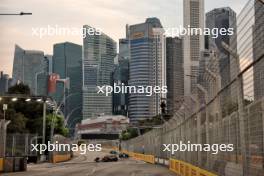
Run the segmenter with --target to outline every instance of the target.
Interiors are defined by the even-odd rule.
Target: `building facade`
[[[28,85],[31,91],[31,94],[35,94],[37,90],[36,83],[37,83],[37,79],[36,78],[37,74],[45,71],[46,63],[44,57],[44,52],[40,51],[30,50],[25,50],[20,47],[17,45],[15,45],[15,50],[13,66],[13,74],[12,76],[14,80],[23,82],[24,84]]]
[[[0,73],[0,95],[4,94],[4,93],[8,92],[9,84],[9,82],[12,80],[10,79],[8,74],[4,74],[4,73],[2,70]]]
[[[173,38],[169,37],[167,38],[166,39],[166,65],[167,71],[166,75],[168,92],[167,95],[167,109],[168,113],[172,115],[173,113],[179,109],[183,100],[184,94],[184,79],[183,58],[183,40],[177,37]]]
[[[119,60],[118,65],[116,65],[112,74],[112,86],[114,86],[114,84],[120,86],[128,86],[129,72],[129,61],[128,59],[124,59],[124,57],[119,57]],[[128,98],[129,94],[120,92],[121,93],[114,93],[113,96],[113,115],[122,115],[127,116],[128,108]]]
[[[209,34],[208,39],[208,47],[209,51],[211,51],[217,54],[217,60],[213,61],[216,63],[212,63],[210,64],[214,66],[218,65],[219,67],[220,68],[216,69],[220,71],[218,72],[221,80],[221,88],[222,88],[228,85],[235,77],[236,76],[234,71],[230,71],[233,69],[232,65],[234,58],[223,48],[222,43],[223,42],[230,46],[232,40],[232,46],[234,51],[236,52],[237,45],[236,40],[237,36],[236,31],[236,14],[232,9],[228,7],[223,7],[225,8],[218,8],[206,13],[206,28],[208,28],[212,30],[215,28],[219,30],[224,28],[225,30],[233,29],[234,34],[232,35],[222,35],[219,33],[218,37],[210,36]],[[235,101],[231,99],[231,92],[235,92],[235,88],[231,88],[224,91],[221,95],[221,106],[223,107],[230,103]]]
[[[197,78],[199,70],[199,62],[201,54],[200,53],[204,48],[204,36],[203,34],[199,35],[185,35],[184,38],[184,92],[185,96],[189,96],[191,94],[195,93],[196,90]],[[183,1],[184,9],[183,7],[184,15],[183,13],[184,19],[184,27],[185,29],[192,28],[204,29],[204,0],[185,0]]]
[[[96,35],[98,34],[91,35],[87,34],[83,41],[83,119],[86,119],[96,117],[100,115],[112,115],[112,96],[107,96],[104,94],[97,94],[98,90],[97,86],[111,86],[111,76],[114,66],[114,59],[116,56],[116,42],[111,38],[103,33]],[[93,27],[86,25],[83,26],[88,30]]]
[[[237,53],[240,59],[240,70],[244,69],[250,64],[263,56],[264,52],[263,39],[263,26],[264,6],[262,0],[252,0],[254,1],[249,1],[240,13],[237,18]],[[264,62],[262,58],[258,63],[254,64],[253,69],[248,70],[247,72],[243,74],[243,83],[244,87],[243,91],[245,99],[253,99],[257,100],[263,97],[263,83],[264,79],[263,76],[264,72],[263,71],[263,64]]]
[[[166,41],[163,29],[159,19],[155,18],[148,18],[145,23],[138,24],[129,26],[129,43],[130,51],[129,78],[129,86],[153,86],[151,87],[158,86],[162,87],[166,85],[166,73],[165,75],[166,67]],[[151,96],[146,96],[146,93],[144,94],[133,93],[129,95],[129,109],[128,114],[131,122],[135,122],[139,120],[147,119],[160,114],[160,106],[162,99],[165,95],[159,94],[154,94]]]
[[[51,94],[51,95],[58,103],[62,103],[64,108],[63,109],[64,115],[67,122],[70,127],[75,127],[75,123],[82,121],[82,46],[80,45],[68,42],[62,43],[54,44],[53,49],[53,57],[52,61],[53,73],[59,74],[60,79],[64,79],[69,78],[69,87],[64,83],[60,81],[57,81],[56,88],[56,92]]]
[[[79,138],[86,139],[106,139],[110,140],[119,139],[119,137],[122,132],[122,131],[126,130],[129,124],[129,120],[126,116],[118,115],[104,115],[106,116],[101,116],[94,119],[88,119],[82,120],[81,124],[76,125],[77,129],[77,135]]]
[[[253,57],[254,61],[258,60],[261,56],[263,58],[259,63],[255,65],[253,69],[254,81],[254,96],[256,100],[261,99],[264,95],[264,57],[264,31],[264,2],[260,0],[255,0],[254,3],[254,15],[255,17],[254,22],[255,24],[253,28]]]
[[[49,74],[53,73],[52,72],[51,68],[53,67],[51,66],[52,60],[52,56],[48,55],[45,55],[44,58],[44,64],[43,71],[38,72],[36,75],[36,90],[35,95],[46,96],[48,96],[48,84]]]
[[[221,83],[222,87],[226,86],[231,80],[230,61],[230,54],[223,48],[222,43],[223,42],[224,42],[230,46],[231,42],[236,40],[236,26],[235,26],[231,24],[236,24],[236,14],[231,8],[227,7],[224,8],[218,8],[206,13],[206,28],[208,28],[212,30],[213,28],[217,28],[219,29],[223,28],[227,30],[230,28],[233,28],[234,34],[232,35],[223,35],[219,34],[219,35],[216,39],[212,36],[208,36],[208,43],[209,47],[208,49],[218,53],[219,57],[219,67],[220,65],[219,71],[220,69]],[[237,43],[232,44],[235,46],[234,48],[236,48],[236,44]]]

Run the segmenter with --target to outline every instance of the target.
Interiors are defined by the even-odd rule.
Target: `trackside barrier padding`
[[[4,159],[2,158],[0,158],[0,172],[3,172],[4,168]]]
[[[140,160],[150,163],[155,164],[155,157],[152,155],[148,155],[137,153],[125,151],[124,150],[121,152],[128,154],[129,156],[134,158]]]
[[[195,166],[185,162],[179,160],[171,159],[169,161],[169,169],[174,172],[180,176],[218,176],[215,174],[210,172]],[[128,154],[129,156],[134,158],[140,160],[150,163],[155,164],[155,157],[152,155],[148,155],[131,152],[124,150],[122,150],[122,152]]]
[[[56,163],[70,160],[71,159],[71,155],[69,154],[65,154],[63,155],[54,155],[53,158],[53,163]]]
[[[142,154],[134,153],[134,156],[133,157],[137,159],[142,160],[149,163],[155,164],[155,157],[152,155],[148,155]]]
[[[179,160],[171,159],[170,160],[170,165],[169,163],[170,170],[181,176],[217,176],[217,175],[207,171],[195,166],[185,162]]]

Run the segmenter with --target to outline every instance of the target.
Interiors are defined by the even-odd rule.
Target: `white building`
[[[80,138],[89,139],[118,139],[119,135],[123,130],[127,129],[127,128],[129,124],[129,120],[127,117],[120,115],[112,116],[114,115],[105,115],[90,119],[86,119],[82,120],[81,124],[76,125],[77,135],[82,137]]]
[[[199,61],[201,56],[200,51],[204,50],[204,36],[201,32],[201,35],[185,35],[184,38],[184,92],[185,96],[187,96],[195,92],[197,80],[197,78],[199,70]],[[203,30],[204,28],[204,0],[184,0],[184,15],[183,13],[184,19],[184,27],[185,29],[192,28],[198,28]]]

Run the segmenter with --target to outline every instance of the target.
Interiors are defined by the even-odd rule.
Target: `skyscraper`
[[[124,59],[128,60],[129,58],[129,40],[126,38],[122,39],[119,39],[119,57],[122,57],[120,58]]]
[[[204,49],[204,38],[203,34],[199,35],[188,35],[188,34],[184,36],[184,90],[184,94],[187,96],[195,92],[196,88],[197,78],[199,70],[199,61],[201,56],[200,52]],[[204,29],[204,0],[185,0],[183,1],[184,7],[184,27],[185,29],[192,28]]]
[[[230,54],[224,49],[222,45],[222,41],[229,45],[230,45],[232,38],[236,39],[236,28],[234,28],[234,34],[232,35],[221,35],[219,32],[219,35],[216,39],[212,36],[208,36],[208,38],[209,50],[213,50],[218,53],[219,57],[220,74],[221,78],[221,83],[222,87],[226,86],[231,80],[230,69]],[[236,14],[231,8],[227,7],[223,8],[218,8],[206,13],[206,27],[211,29],[216,28],[220,29],[222,28],[227,29],[235,27],[236,26],[231,26],[232,24],[236,24]],[[232,45],[236,45],[235,43]]]
[[[264,53],[263,36],[263,31],[264,25],[263,21],[264,17],[264,3],[260,0],[247,1],[248,2],[240,13],[237,18],[237,52],[239,56],[240,60],[240,67],[242,71],[245,68],[251,63],[262,57]],[[254,64],[253,69],[248,70],[247,72],[243,74],[243,81],[244,93],[245,99],[250,99],[254,98],[257,100],[263,97],[264,93],[264,88],[263,90],[264,82],[263,75],[264,77],[263,64],[264,62],[262,58],[258,63]]]
[[[107,96],[104,94],[97,94],[98,90],[97,86],[102,86],[111,85],[111,76],[114,66],[114,59],[116,56],[116,42],[108,36],[103,33],[99,34],[95,34],[91,35],[87,33],[86,37],[83,40],[83,119],[94,118],[100,115],[112,115],[112,96]],[[95,29],[87,25],[83,25],[87,30],[87,32],[90,28]]]
[[[168,91],[167,96],[167,109],[169,114],[172,114],[180,108],[183,99],[184,93],[184,78],[183,71],[184,73],[183,66],[183,40],[177,37],[173,38],[169,37],[167,38],[166,39],[166,65],[167,71],[166,75]]]
[[[232,28],[235,34],[231,35],[221,35],[221,33],[218,34],[218,37],[210,36],[206,37],[208,38],[208,49],[213,52],[217,53],[218,59],[214,62],[219,62],[217,63],[213,63],[213,65],[217,65],[220,67],[216,70],[219,70],[219,74],[221,81],[221,88],[222,88],[228,85],[231,81],[231,80],[235,78],[234,72],[231,72],[231,60],[232,58],[228,52],[223,48],[222,43],[223,42],[224,42],[230,46],[231,45],[231,41],[233,41],[232,46],[235,52],[237,47],[236,38],[236,14],[232,9],[228,7],[223,7],[225,8],[218,8],[206,13],[206,28],[208,28],[212,30],[216,28],[219,30],[224,29],[228,30]],[[231,94],[232,90],[234,92],[233,88],[229,89],[228,89],[221,94],[221,100],[222,107],[227,105],[226,104],[232,103],[231,102]]]
[[[1,71],[0,74],[0,95],[6,93],[8,91],[9,83],[9,75],[3,73],[5,72]]]
[[[166,41],[163,29],[159,19],[157,18],[148,18],[145,23],[138,24],[129,26],[129,44],[130,50],[129,81],[129,85],[137,87],[138,86],[158,86],[162,87],[162,86],[166,85],[166,76],[165,72],[166,68]],[[160,114],[160,106],[162,99],[164,95],[160,94],[154,94],[151,96],[146,96],[146,94],[131,93],[129,97],[129,117],[132,122],[149,118],[151,118],[156,115]]]
[[[62,82],[57,82],[56,91],[52,96],[54,97],[57,102],[62,102],[64,99],[64,111],[65,119],[69,119],[67,121],[70,127],[75,127],[75,123],[76,123],[82,119],[82,46],[80,45],[68,42],[60,43],[54,45],[53,50],[53,61],[52,59],[53,67],[53,73],[59,74],[60,79],[64,79],[69,78],[70,84],[69,89],[66,89],[66,85]]]
[[[35,94],[37,95],[46,96],[48,95],[48,82],[49,74],[52,72],[51,67],[52,69],[51,62],[52,62],[51,60],[52,56],[48,55],[45,55],[44,58],[43,70],[37,73],[36,74],[36,90]]]
[[[122,38],[124,39],[119,39],[119,46],[118,63],[115,67],[112,74],[112,86],[114,86],[114,84],[115,84],[119,86],[125,85],[123,86],[128,86],[129,74],[129,40],[126,38]],[[120,92],[121,93],[117,93],[113,94],[113,102],[112,100],[113,106],[113,114],[116,115],[122,115],[127,116],[128,108],[128,98],[129,94]],[[128,34],[128,30],[126,32],[126,37]],[[127,27],[126,25],[126,29],[129,29]]]
[[[129,60],[122,57],[119,57],[118,66],[117,64],[112,74],[112,87],[115,84],[119,86],[123,86],[122,85],[126,86],[128,85],[129,73]],[[128,106],[128,93],[124,93],[120,92],[121,93],[117,93],[113,94],[113,114],[116,115],[122,115],[127,116]]]
[[[264,31],[264,2],[260,0],[255,0],[254,3],[254,17],[255,15],[254,22],[255,24],[253,28],[253,58],[256,62],[260,57],[264,57]],[[257,100],[263,97],[264,97],[264,58],[259,62],[259,63],[255,65],[253,69],[254,75],[254,96]]]
[[[44,57],[44,52],[40,51],[30,50],[25,50],[20,47],[17,45],[15,45],[15,50],[13,66],[13,79],[17,81],[20,81],[29,86],[30,90],[33,95],[36,91],[36,77],[38,73],[45,71],[45,65],[46,65]]]

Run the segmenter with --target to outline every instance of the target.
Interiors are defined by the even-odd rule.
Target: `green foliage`
[[[68,136],[69,132],[68,128],[64,127],[64,122],[63,117],[57,115],[57,116],[53,114],[49,114],[47,115],[46,124],[47,125],[46,128],[47,134],[50,138],[50,131],[52,123],[54,123],[54,134],[60,134],[66,137]]]
[[[167,121],[171,118],[169,115],[164,115],[162,118],[162,115],[156,115],[158,116],[154,116],[153,118],[140,121],[139,124],[141,126],[148,126],[152,127],[153,126],[162,125],[164,122],[164,120]]]
[[[8,104],[8,109],[6,112],[6,117],[5,115],[6,120],[11,120],[11,122],[8,126],[7,131],[10,133],[29,133],[41,135],[42,134],[43,122],[43,103],[33,101],[29,102],[25,102],[25,100],[21,99],[19,99],[15,102],[13,102],[9,99],[4,99],[0,102],[0,108],[1,106],[2,108],[3,104]],[[55,119],[55,123],[54,134],[60,134],[64,136],[68,135],[69,131],[68,129],[64,127],[64,121],[63,117],[59,116],[57,116],[53,119]],[[30,91],[29,87],[23,84],[19,84],[10,88],[8,93],[11,94],[17,94],[30,95]],[[50,126],[53,115],[52,112],[47,112],[46,130],[46,134],[49,135],[50,133]],[[0,118],[3,118],[3,112],[1,107],[0,114]]]
[[[120,138],[122,140],[128,140],[134,138],[138,136],[138,130],[135,128],[128,128],[127,130],[123,131],[122,132]]]
[[[9,94],[21,94],[30,95],[30,90],[29,86],[25,85],[22,83],[18,84],[17,84],[14,86],[9,88],[8,91]]]
[[[13,109],[9,110],[9,114],[11,115],[9,120],[11,120],[11,122],[8,126],[8,132],[13,133],[25,133],[29,131],[26,128],[27,118],[21,113],[17,113],[13,110],[11,110]]]

